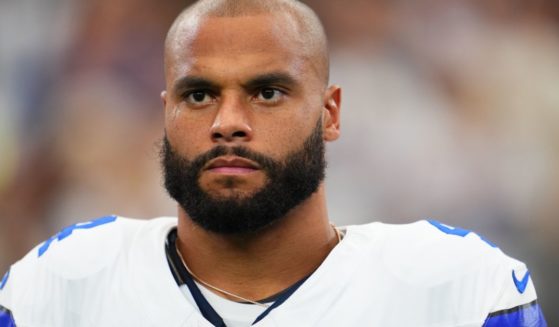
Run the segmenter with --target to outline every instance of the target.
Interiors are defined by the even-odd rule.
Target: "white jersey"
[[[347,227],[345,237],[332,251],[316,271],[288,298],[253,326],[337,326],[546,326],[528,270],[523,263],[509,257],[496,247],[472,232],[450,227],[434,221],[419,221],[408,225],[391,225],[379,223]],[[190,326],[209,327],[213,326],[200,312],[199,308],[185,297],[171,273],[165,250],[166,235],[177,225],[177,218],[160,218],[146,221],[110,216],[87,223],[70,226],[35,248],[21,260],[13,265],[0,284],[0,326],[65,326]]]

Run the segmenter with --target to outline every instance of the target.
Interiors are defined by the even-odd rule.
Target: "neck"
[[[323,261],[337,243],[337,237],[329,222],[327,215],[323,184],[318,191],[272,226],[254,234],[246,235],[223,235],[209,232],[194,224],[183,210],[179,209],[178,235],[177,246],[187,265],[198,277],[215,286],[246,298],[256,300],[268,297],[281,291],[313,272]]]

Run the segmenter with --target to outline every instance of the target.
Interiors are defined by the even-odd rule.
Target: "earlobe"
[[[163,109],[167,108],[166,107],[167,99],[167,93],[165,90],[160,93],[160,97],[163,103]]]
[[[336,85],[332,85],[326,90],[324,99],[323,114],[323,139],[326,141],[333,141],[339,138],[340,134],[340,117],[341,95],[341,88]]]

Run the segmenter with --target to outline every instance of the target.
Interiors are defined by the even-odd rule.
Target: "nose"
[[[252,129],[250,125],[246,104],[242,104],[242,100],[233,98],[231,97],[227,99],[224,96],[224,100],[219,108],[216,116],[210,130],[212,141],[216,143],[245,142],[252,140]]]

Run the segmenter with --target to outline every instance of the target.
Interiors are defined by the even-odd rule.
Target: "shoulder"
[[[438,267],[445,264],[449,265],[458,264],[464,265],[473,264],[477,266],[484,263],[493,263],[495,259],[505,261],[509,259],[496,245],[472,231],[447,225],[434,220],[423,220],[408,224],[395,224],[373,223],[357,226],[349,226],[348,231],[354,238],[358,238],[363,247],[371,246],[376,251],[380,249],[386,261],[418,263],[422,262],[435,261]]]
[[[153,229],[159,226],[176,224],[174,218],[161,218],[149,220],[132,219],[111,215],[71,225],[62,229],[56,234],[34,248],[19,262],[14,266],[31,267],[36,268],[41,265],[47,267],[51,272],[67,276],[69,278],[79,278],[103,268],[122,252],[126,250],[139,233],[145,232],[146,229]]]
[[[370,251],[378,251],[383,264],[392,271],[404,278],[424,283],[426,279],[440,281],[470,273],[475,274],[485,270],[508,269],[510,275],[512,269],[523,269],[523,263],[507,255],[493,243],[473,231],[447,225],[434,220],[422,220],[414,223],[397,225],[393,224],[374,223],[360,226],[350,226],[347,231],[361,238],[364,249],[371,246]]]
[[[444,290],[456,304],[461,303],[466,307],[475,301],[485,303],[484,307],[491,312],[508,309],[535,301],[536,294],[528,269],[524,263],[507,255],[493,243],[473,231],[447,225],[434,220],[424,220],[409,224],[396,225],[377,223],[348,227],[348,235],[353,234],[358,240],[364,255],[377,259],[368,263],[371,269],[378,269],[380,265],[383,271],[407,285],[419,289]]]
[[[141,220],[125,218],[112,215],[95,219],[87,222],[77,223],[64,228],[59,232],[34,248],[24,257],[13,265],[3,279],[0,291],[0,305],[4,305],[13,310],[17,310],[18,303],[24,298],[31,296],[36,303],[41,297],[37,295],[49,292],[54,296],[58,292],[70,291],[71,287],[79,288],[78,284],[94,280],[103,271],[116,271],[118,265],[122,265],[133,245],[137,244],[142,235],[158,231],[162,233],[176,225],[176,218],[160,218],[149,220]]]

